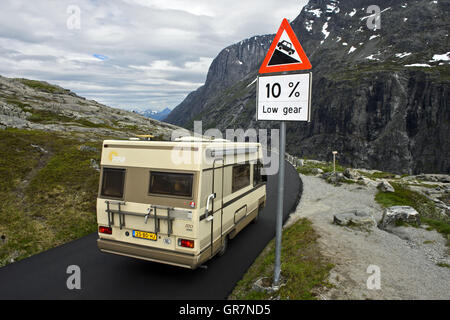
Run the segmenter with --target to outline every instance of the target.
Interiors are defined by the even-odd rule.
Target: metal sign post
[[[259,72],[256,99],[257,109],[256,116],[258,121],[280,121],[278,194],[276,218],[276,237],[275,262],[273,286],[278,287],[280,282],[281,268],[281,252],[284,194],[286,127],[286,121],[310,121],[312,73],[298,73],[298,71],[311,69],[312,67],[307,57],[287,19],[284,19],[263,62]],[[261,76],[266,74],[283,72],[283,74],[279,75]]]
[[[284,192],[285,165],[284,157],[285,153],[286,129],[286,125],[285,121],[280,121],[280,139],[279,162],[278,191],[277,209],[276,224],[276,237],[275,258],[274,281],[274,287],[279,285],[281,269],[281,250],[282,232],[283,214]]]
[[[336,164],[335,166],[336,160],[336,155],[339,153],[336,151],[334,151],[332,152],[333,156],[333,175],[336,175]]]

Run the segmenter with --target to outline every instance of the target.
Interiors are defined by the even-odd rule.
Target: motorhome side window
[[[243,164],[241,165],[237,165],[233,167],[232,192],[234,192],[233,193],[249,185],[250,183],[250,164]]]
[[[151,194],[170,195],[174,196],[187,197],[192,198],[193,174],[178,173],[158,172],[154,172],[153,170],[150,174],[150,178],[149,193]]]
[[[253,185],[256,186],[267,181],[267,176],[262,174],[262,170],[263,166],[261,162],[258,161],[254,166],[254,173],[253,178],[254,176]]]
[[[107,168],[103,168],[102,184],[101,195],[107,197],[119,198],[123,198],[124,182],[125,173],[125,169]]]

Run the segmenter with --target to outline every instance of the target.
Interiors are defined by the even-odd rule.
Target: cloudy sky
[[[210,64],[222,49],[232,44],[255,35],[275,33],[284,17],[294,20],[308,0],[219,0],[50,0],[0,0],[0,76],[44,80],[69,89],[80,95],[114,107],[162,110],[166,107],[173,108],[183,100],[187,94],[203,84]]]

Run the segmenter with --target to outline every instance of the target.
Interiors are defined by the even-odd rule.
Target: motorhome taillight
[[[182,239],[178,239],[178,245],[182,247],[193,248],[194,248],[194,241],[192,240]]]
[[[110,234],[112,234],[112,228],[110,227],[99,226],[99,233]]]
[[[189,204],[189,205],[191,208],[195,208],[195,202],[193,201],[192,200]]]

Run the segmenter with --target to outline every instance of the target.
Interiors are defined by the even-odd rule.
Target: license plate
[[[157,240],[157,235],[154,233],[147,232],[135,230],[133,230],[133,237],[138,238],[150,240],[155,241]]]

